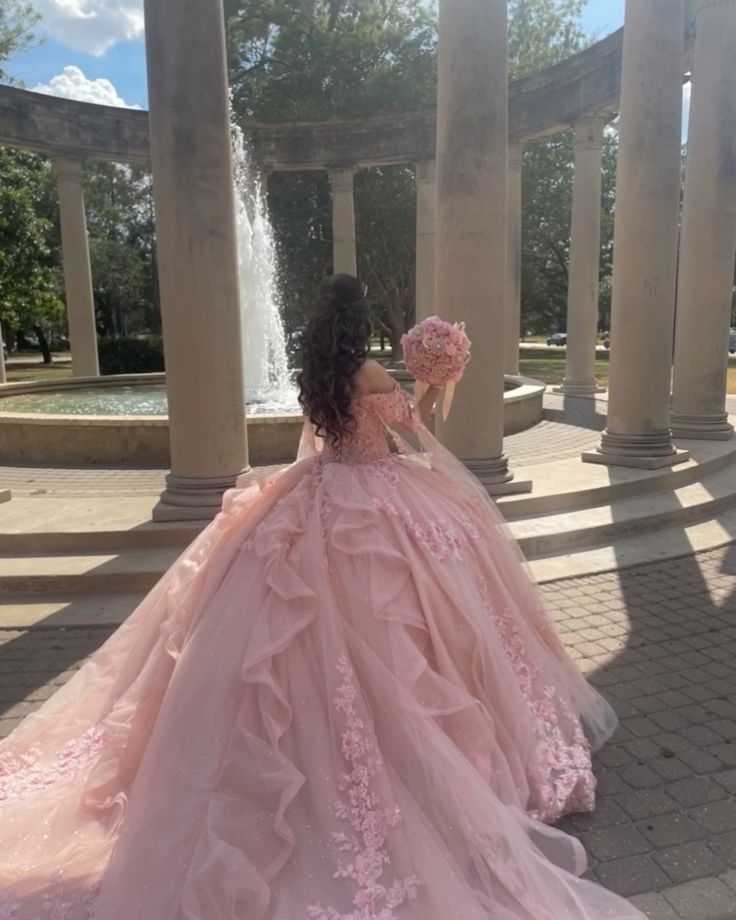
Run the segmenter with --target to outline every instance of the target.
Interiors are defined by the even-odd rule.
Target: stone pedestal
[[[506,295],[505,282],[507,267],[507,5],[505,0],[439,0],[439,52],[438,67],[436,301],[447,320],[465,320],[473,343],[473,358],[458,391],[454,408],[447,422],[438,421],[438,433],[445,444],[471,469],[490,492],[529,489],[531,484],[515,482],[503,451],[503,332]]]
[[[91,377],[99,375],[99,367],[94,303],[89,248],[86,221],[81,160],[72,158],[56,158],[54,162],[58,186],[65,293],[73,373],[76,377]]]
[[[221,0],[145,0],[151,147],[170,426],[172,470],[153,518],[158,520],[210,518],[220,509],[222,494],[248,466],[243,362],[223,10]]]
[[[736,245],[736,26],[736,0],[701,0],[697,7],[693,78],[687,152],[685,193],[680,253],[671,426],[676,437],[727,440],[733,436],[725,405],[728,365],[728,350]]]
[[[561,386],[554,391],[570,395],[591,396],[605,389],[596,385],[595,364],[598,320],[598,301],[600,264],[602,153],[604,118],[586,117],[575,124],[575,165],[572,210],[567,323],[566,372]]]
[[[620,142],[617,182],[609,397],[607,427],[598,450],[584,453],[583,460],[607,464],[651,468],[671,465],[688,457],[673,446],[669,426],[669,405],[674,314],[681,165],[682,77],[684,70],[684,10],[682,0],[627,0],[623,48]]]
[[[510,375],[519,375],[519,360],[521,325],[522,213],[522,175],[523,147],[520,143],[509,147],[508,156],[508,209],[507,213],[508,229],[506,292],[506,307],[504,325],[504,372]]]
[[[435,235],[436,213],[436,175],[435,162],[428,160],[416,163],[416,318],[418,322],[438,312],[435,301]]]
[[[336,168],[329,171],[329,176],[332,195],[333,272],[356,275],[357,269],[354,194],[354,170],[344,168]]]

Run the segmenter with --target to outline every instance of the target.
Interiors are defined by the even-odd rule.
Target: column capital
[[[81,179],[83,162],[80,157],[68,156],[53,156],[52,160],[56,173],[58,179]]]
[[[353,181],[356,170],[357,171],[355,167],[329,167],[328,170],[330,185],[333,190],[352,190],[353,186]]]
[[[434,182],[436,179],[436,162],[433,158],[432,160],[423,160],[415,162],[415,174],[417,182]]]
[[[522,168],[524,150],[524,146],[523,142],[515,142],[510,144],[508,150],[508,170],[511,172],[521,172]]]
[[[582,116],[574,123],[574,144],[575,150],[582,150],[601,149],[603,145],[603,132],[608,120],[605,116],[596,114]]]

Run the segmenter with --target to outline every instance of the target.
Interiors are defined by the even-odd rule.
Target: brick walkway
[[[736,544],[722,549],[608,574],[547,584],[543,590],[562,637],[581,667],[612,702],[622,721],[615,739],[598,755],[599,799],[595,814],[566,819],[564,827],[582,838],[591,856],[591,874],[607,886],[631,898],[653,920],[736,920]],[[0,630],[0,735],[4,735],[68,679],[81,662],[111,634],[109,629],[79,629]]]

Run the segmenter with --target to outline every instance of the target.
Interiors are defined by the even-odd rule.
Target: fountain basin
[[[131,396],[138,389],[148,412],[153,390],[165,386],[165,374],[142,374],[9,384],[0,387],[0,456],[4,462],[56,464],[62,466],[119,464],[168,468],[170,461],[167,415],[159,413],[155,399],[152,414],[139,414],[129,408]],[[293,412],[254,411],[248,418],[250,460],[253,465],[287,464],[295,458],[302,426],[301,414]],[[510,434],[526,429],[542,420],[542,401],[545,385],[539,381],[518,377],[507,377],[504,404],[505,433]],[[89,406],[108,405],[105,414],[84,414],[79,406],[86,401]],[[109,412],[109,398],[116,392],[121,395],[122,414]],[[7,411],[20,402],[14,397],[24,397],[21,411]],[[396,376],[402,384],[408,383],[408,375],[398,372]],[[65,396],[70,400],[70,409],[62,411]],[[90,392],[100,394],[100,401],[89,397]],[[459,397],[455,411],[462,411]]]

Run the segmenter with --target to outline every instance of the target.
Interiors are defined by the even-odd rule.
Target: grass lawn
[[[72,375],[72,368],[70,363],[63,364],[54,364],[48,365],[36,364],[23,367],[10,364],[6,368],[7,376],[7,382],[12,383],[17,382],[44,381],[48,380],[70,378]]]
[[[520,370],[522,375],[538,379],[548,384],[557,385],[562,382],[565,370],[565,352],[548,354],[544,352],[530,357],[530,352],[522,352],[520,360]],[[600,386],[608,387],[609,358],[601,356],[596,361],[596,375]],[[727,384],[727,394],[736,394],[736,356],[729,357],[729,366]]]

